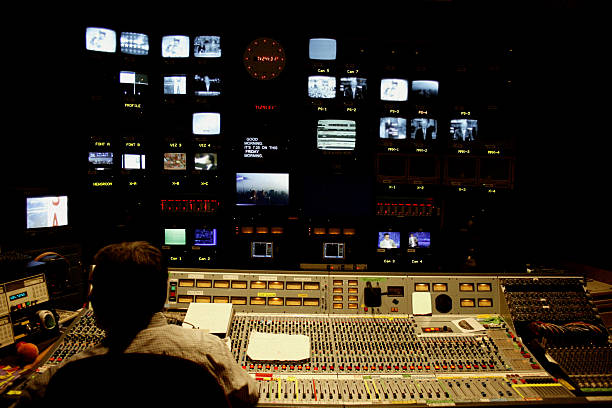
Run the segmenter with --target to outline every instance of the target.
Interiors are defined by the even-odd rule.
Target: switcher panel
[[[362,314],[377,313],[400,314],[421,314],[422,309],[430,312],[422,314],[473,314],[500,313],[500,291],[498,278],[489,276],[461,276],[437,275],[373,274],[364,272],[261,271],[198,269],[171,269],[169,275],[166,309],[186,310],[191,302],[210,303],[232,303],[237,312],[247,312]]]

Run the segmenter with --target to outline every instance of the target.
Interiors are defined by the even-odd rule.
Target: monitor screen
[[[68,196],[42,196],[38,197],[26,197],[26,228],[31,229],[55,227],[64,226],[68,225]]]
[[[400,232],[388,231],[378,232],[378,248],[385,249],[391,249],[400,248]]]
[[[411,128],[410,132],[411,139],[416,140],[423,140],[421,141],[430,140],[437,140],[437,120],[429,118],[413,118],[411,121]]]
[[[148,35],[142,33],[126,32],[122,32],[120,36],[120,50],[122,53],[134,55],[148,55],[149,49],[149,40]]]
[[[122,168],[126,170],[132,170],[145,169],[145,154],[122,154]]]
[[[273,258],[273,242],[251,242],[251,257],[256,258]]]
[[[221,78],[217,75],[195,74],[193,79],[193,92],[195,96],[219,96],[221,93],[221,87],[222,85]]]
[[[185,95],[187,91],[187,75],[173,75],[171,76],[164,76],[163,81],[163,91],[165,95]]]
[[[205,171],[212,170],[216,170],[218,167],[218,157],[217,153],[209,152],[199,152],[195,153],[194,160],[194,170],[201,170]]]
[[[383,117],[380,119],[379,136],[382,139],[406,139],[407,135],[407,119],[398,117]]]
[[[112,169],[113,163],[113,152],[89,152],[89,158],[88,156],[89,164],[89,169],[98,171],[103,170],[107,170]]]
[[[308,76],[308,95],[310,98],[314,98],[331,99],[336,97],[336,78],[331,76]]]
[[[164,153],[163,162],[163,166],[164,170],[186,170],[187,162],[186,153],[168,152]]]
[[[186,245],[186,228],[166,228],[164,231],[164,245]]]
[[[162,57],[167,58],[184,58],[189,57],[189,50],[190,46],[189,41],[189,37],[182,35],[167,35],[162,37],[161,46],[162,48],[161,53]]]
[[[309,58],[316,60],[335,60],[337,51],[337,42],[335,39],[325,38],[313,38],[309,40]]]
[[[361,100],[365,99],[367,91],[367,78],[349,77],[340,77],[340,85],[339,89],[340,95],[346,99],[351,100]]]
[[[344,243],[323,243],[323,259],[344,259]]]
[[[201,35],[194,38],[194,48],[193,52],[195,57],[200,58],[217,58],[221,57],[221,44],[219,36]]]
[[[431,80],[415,80],[411,82],[412,90],[413,95],[419,99],[431,99],[437,97],[439,88],[439,82]]]
[[[380,95],[380,99],[384,101],[408,101],[408,81],[404,79],[394,79],[381,79]]]
[[[86,49],[91,51],[111,53],[116,52],[117,41],[116,38],[116,32],[111,29],[95,27],[86,27]]]
[[[200,112],[202,113],[194,113],[192,121],[192,128],[193,134],[198,135],[215,135],[220,134],[221,121],[221,117],[220,113]]]
[[[148,77],[146,74],[138,73],[131,71],[120,71],[119,80],[121,85],[121,89],[124,96],[141,96],[144,90],[148,84]]]
[[[321,150],[354,150],[356,143],[356,122],[353,120],[329,119],[318,120],[317,129],[317,148]]]
[[[289,173],[236,173],[236,186],[237,200],[236,204],[240,206],[284,206],[289,204]]]
[[[430,232],[425,232],[421,231],[419,232],[409,232],[408,245],[409,248],[429,248],[431,245],[431,241]]]
[[[194,228],[194,246],[217,246],[217,228]]]
[[[450,136],[453,141],[459,141],[464,142],[469,141],[473,141],[477,139],[478,127],[478,121],[474,119],[452,119],[450,122]]]

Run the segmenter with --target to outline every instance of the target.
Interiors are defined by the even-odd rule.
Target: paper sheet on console
[[[252,360],[259,361],[297,361],[306,359],[310,357],[310,340],[309,336],[303,335],[295,335],[267,333],[252,331],[249,338],[249,343],[247,349],[247,354]]]

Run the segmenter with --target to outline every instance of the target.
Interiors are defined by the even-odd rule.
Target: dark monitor
[[[184,35],[166,35],[162,36],[161,43],[161,56],[165,58],[185,58],[189,57],[190,50],[189,37]]]
[[[439,82],[434,80],[413,80],[411,83],[411,87],[412,95],[418,100],[427,100],[432,99],[438,96],[439,88]]]
[[[236,205],[241,206],[285,206],[289,204],[289,173],[236,173],[236,190],[237,198]]]
[[[199,58],[220,58],[222,54],[221,45],[221,41],[220,36],[208,35],[200,35],[195,37],[193,43],[193,53],[194,57]]]
[[[470,142],[474,141],[478,139],[478,121],[475,119],[451,119],[450,124],[450,138],[452,141],[463,142]]]
[[[378,248],[383,249],[393,249],[400,248],[400,232],[394,231],[383,231],[378,233]]]
[[[86,44],[86,49],[90,51],[109,53],[115,53],[117,45],[116,31],[111,29],[98,27],[87,27],[85,36]]]
[[[407,139],[407,119],[398,117],[380,117],[379,134],[380,139]]]
[[[309,58],[313,60],[335,60],[337,53],[337,42],[335,39],[327,38],[311,38],[309,41]]]
[[[199,246],[212,247],[217,245],[217,228],[194,228],[194,245]]]
[[[186,170],[187,166],[187,157],[186,153],[180,152],[165,152],[163,159],[163,169],[172,171],[181,170]]]
[[[163,78],[163,91],[164,95],[186,95],[187,91],[187,75],[165,75]]]
[[[410,136],[412,140],[419,141],[432,141],[437,139],[437,120],[430,118],[412,118],[411,121]]]
[[[218,157],[217,153],[211,152],[199,152],[195,153],[194,160],[194,169],[198,171],[210,171],[218,169]]]
[[[61,196],[40,196],[26,197],[26,229],[31,230],[36,229],[68,226],[68,196],[63,195]]]
[[[147,74],[132,72],[134,71],[120,71],[119,77],[119,81],[121,86],[121,91],[124,96],[143,96],[148,85],[148,76]]]
[[[164,228],[164,245],[171,246],[182,246],[187,244],[186,236],[186,228]]]
[[[149,38],[147,34],[130,32],[122,32],[120,36],[120,51],[123,53],[133,55],[148,55],[149,51]]]
[[[336,78],[332,76],[318,75],[308,76],[308,97],[315,99],[332,99],[336,97]]]
[[[251,242],[251,258],[273,258],[273,242]]]
[[[220,113],[212,112],[201,112],[197,113],[194,113],[192,119],[192,130],[193,134],[198,135],[216,135],[220,134],[221,130],[221,117]]]
[[[356,121],[352,120],[336,119],[320,119],[317,124],[317,149],[322,150],[354,150],[356,145]]]
[[[88,160],[89,164],[89,170],[101,171],[108,170],[112,169],[113,165],[113,152],[89,152]]]
[[[337,242],[331,242],[329,243],[323,243],[323,259],[345,259],[345,244]]]
[[[341,77],[340,80],[339,93],[344,99],[349,100],[359,101],[365,99],[367,94],[367,78],[351,77]]]
[[[430,232],[417,231],[419,232],[409,232],[408,237],[408,248],[431,248],[431,236]]]
[[[408,100],[408,81],[404,79],[392,78],[385,78],[381,79],[380,88],[380,100],[385,101],[399,102]]]

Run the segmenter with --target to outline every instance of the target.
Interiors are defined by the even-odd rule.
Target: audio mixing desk
[[[442,406],[504,406],[603,405],[612,403],[610,379],[610,347],[607,338],[597,331],[597,312],[591,306],[581,277],[554,277],[423,275],[287,271],[264,271],[177,269],[170,271],[165,313],[180,323],[192,303],[232,303],[233,313],[228,332],[234,357],[240,366],[256,379],[260,388],[259,406],[351,406],[370,405]],[[69,357],[72,352],[99,342],[104,336],[94,325],[90,312],[86,311],[68,329],[49,358],[41,366],[53,365]],[[295,359],[254,358],[249,348],[254,334],[295,336],[307,339],[307,354]],[[557,320],[548,324],[564,328],[569,335],[561,339],[533,330],[533,322],[527,316],[552,319],[556,312]],[[593,337],[581,344],[569,344],[575,316],[580,318],[582,339]],[[568,356],[573,353],[582,360],[579,365]]]

